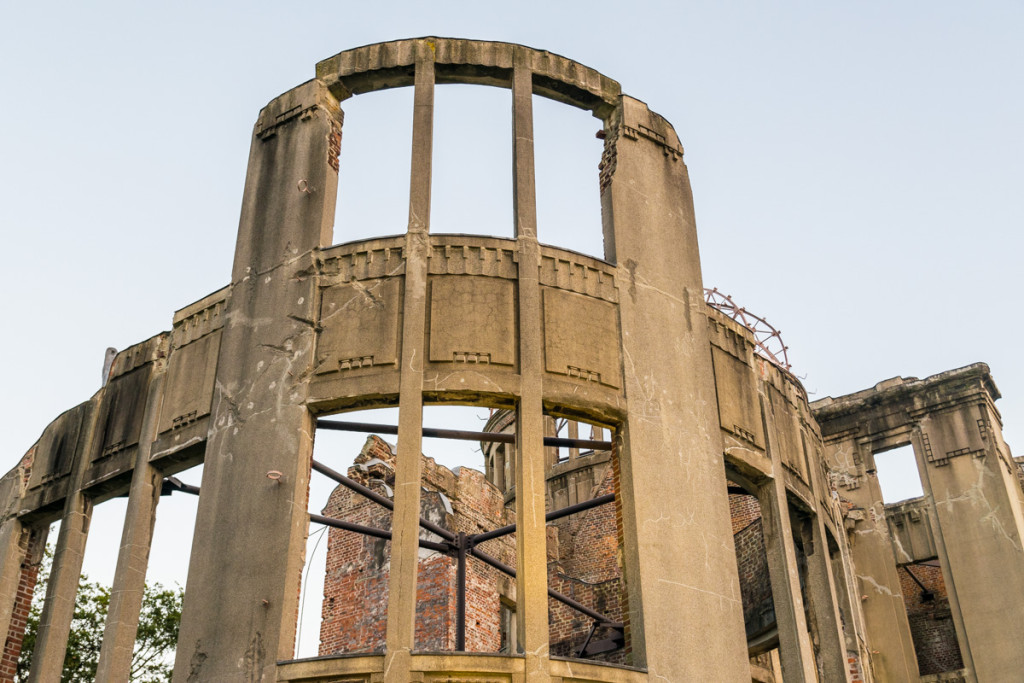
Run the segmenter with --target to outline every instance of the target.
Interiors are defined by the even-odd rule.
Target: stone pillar
[[[315,250],[330,242],[337,183],[337,143],[342,115],[336,100],[319,81],[310,81],[276,98],[261,111],[252,140],[229,297],[226,304],[209,434],[175,668],[175,680],[243,681],[276,680],[276,661],[293,657],[299,588],[308,526],[307,497],[315,421],[305,406],[308,379],[314,367],[314,337],[319,313]]]
[[[29,683],[47,683],[60,680],[75,604],[93,506],[92,501],[79,491],[81,476],[89,459],[87,455],[92,450],[88,449],[79,458],[66,500],[46,591],[45,601],[40,620]],[[95,435],[95,430],[90,428],[89,432]]]
[[[921,420],[915,443],[926,494],[933,506],[933,530],[965,666],[972,666],[978,681],[1013,680],[1024,670],[1024,650],[1019,646],[1024,637],[1024,608],[1017,596],[1024,595],[1024,536],[1019,499],[1010,487],[1015,484],[1008,456],[1001,449],[1001,439],[997,438],[998,414],[984,402],[961,404],[952,409],[932,412]]]
[[[621,430],[621,495],[625,539],[624,556],[632,643],[638,665],[647,667],[651,680],[750,681],[750,672],[728,502],[692,200],[681,144],[671,126],[639,101],[623,95],[606,126],[602,196],[607,258],[617,260],[627,416]]]
[[[779,638],[779,646],[782,671],[786,682],[812,682],[816,680],[814,655],[810,640],[802,595],[789,507],[785,486],[781,476],[782,468],[777,449],[771,447],[774,471],[778,474],[762,486],[757,493],[762,513],[764,538]]]
[[[517,47],[515,51],[512,91],[513,101],[513,170],[515,225],[518,252],[520,357],[521,393],[516,416],[516,489],[517,593],[518,641],[525,652],[527,681],[548,681],[549,639],[545,502],[546,451],[544,447],[542,324],[539,278],[540,253],[537,238],[534,151],[532,108],[532,77],[524,51]]]
[[[823,521],[819,515],[813,515],[802,523],[803,545],[807,562],[807,593],[816,624],[819,647],[820,669],[824,680],[837,683],[848,680],[848,668],[846,664],[846,651],[839,607],[839,593],[832,571],[830,555]]]
[[[108,612],[96,676],[97,680],[128,680],[130,674],[134,647],[143,597],[157,504],[160,496],[162,475],[149,464],[152,444],[156,437],[163,393],[163,374],[159,374],[150,382],[146,408],[129,495],[121,541],[110,597]]]
[[[36,446],[32,448],[20,464],[0,480],[0,570],[0,676],[0,683],[6,683],[14,680],[32,598],[36,584],[39,566],[42,558],[49,529],[48,525],[27,526],[16,517]]]
[[[870,668],[867,664],[869,658],[866,643],[863,614],[860,609],[859,595],[853,594],[854,582],[850,573],[851,561],[846,544],[836,543],[839,547],[835,553],[829,552],[841,613],[843,617],[843,634],[844,638],[846,669],[852,680],[871,682]],[[854,675],[860,673],[860,678]]]
[[[864,614],[865,632],[871,656],[871,665],[877,681],[914,681],[920,676],[905,606],[901,591],[896,559],[884,510],[884,505],[877,477],[872,470],[858,488],[844,491],[843,495],[860,510],[855,510],[861,517],[849,538],[856,580],[854,600],[859,600]],[[847,447],[853,452],[857,449],[851,444]]]
[[[56,681],[60,679],[77,593],[93,506],[91,500],[81,493],[80,489],[84,474],[90,462],[90,455],[98,450],[103,435],[97,427],[97,398],[83,405],[82,430],[83,436],[76,445],[61,522],[46,590],[46,594],[33,653],[33,663],[29,678],[30,683]]]
[[[925,498],[931,502],[931,513],[928,518],[932,541],[934,545],[947,591],[947,598],[965,673],[964,677],[967,683],[977,683],[977,678],[969,638],[965,626],[957,592],[955,586],[950,578],[952,573],[948,554],[934,505],[934,497],[932,493],[927,471],[928,465],[924,455],[925,451],[924,444],[931,445],[927,438],[922,438],[923,431],[918,427],[912,434],[912,444]]]
[[[21,652],[32,600],[37,583],[39,569],[43,558],[49,526],[28,528],[11,519],[11,526],[18,526],[17,542],[13,549],[7,545],[8,538],[6,534],[2,535],[4,554],[0,593],[0,641],[3,645],[2,656],[0,660],[0,683],[9,683],[14,681]]]
[[[389,586],[385,678],[390,683],[405,683],[409,679],[410,659],[415,637],[421,477],[422,473],[422,400],[431,182],[434,69],[433,54],[426,44],[420,42],[416,59],[409,217],[405,251],[405,285],[403,311],[398,441],[395,477],[395,509],[393,514]]]
[[[27,546],[25,542],[26,530],[16,516],[17,503],[22,494],[23,467],[17,467],[0,480],[0,524],[0,644],[6,643],[10,629]]]

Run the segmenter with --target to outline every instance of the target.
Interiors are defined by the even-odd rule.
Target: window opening
[[[603,124],[589,112],[539,96],[533,96],[537,217],[538,240],[542,243],[579,252],[600,259],[605,259],[606,251],[603,235],[598,165],[603,151],[603,141],[596,136]]]
[[[876,472],[884,503],[889,504],[923,496],[924,494],[916,458],[912,446],[909,444],[874,454]]]
[[[619,486],[617,456],[613,451],[611,430],[605,426],[554,415],[545,415],[547,466],[545,485],[548,526],[548,574],[551,654],[558,656],[596,660],[616,664],[630,664],[624,623],[628,608],[621,564],[621,518],[616,503]],[[555,598],[555,594],[572,596],[572,603]]]
[[[435,88],[431,201],[431,232],[487,235],[510,238],[514,236],[513,211],[511,90],[504,88],[459,84],[448,84]]]
[[[436,596],[417,594],[417,649],[438,647],[460,651],[499,652],[509,639],[502,640],[502,620],[509,621],[502,613],[502,597],[507,607],[514,605],[515,553],[515,522],[511,521],[506,499],[484,473],[459,464],[457,473],[424,457],[424,501],[430,501],[421,517],[419,588],[436,584],[440,587]],[[624,624],[560,592],[549,589],[549,597],[592,620],[591,632],[577,654],[581,656],[604,653],[605,641],[589,642],[600,628],[621,632]],[[501,431],[477,432],[423,426],[423,438],[506,444],[514,442],[514,427],[509,421]],[[397,434],[397,419],[391,425],[330,418],[317,420],[318,434],[328,431],[370,433],[367,444],[377,444],[375,433]],[[312,469],[389,511],[394,507],[387,492],[383,496],[314,458]],[[390,540],[390,529],[367,525],[324,514],[310,513],[311,521],[338,531],[386,541]],[[573,506],[547,513],[549,522],[614,502],[614,495],[601,495]],[[447,478],[456,495],[471,502],[459,516],[441,487],[431,490]],[[324,632],[327,627],[331,597],[330,588],[333,559],[329,548],[324,597]],[[478,499],[467,494],[482,483],[491,486],[490,507],[482,515]],[[380,623],[380,615],[369,605],[386,605],[386,598],[378,600],[351,600],[363,612],[371,612],[374,623]],[[545,445],[581,447],[588,444],[559,437],[545,437]],[[322,642],[320,654],[344,654],[352,648],[324,648]],[[423,559],[436,561],[438,577],[424,568]],[[463,470],[468,476],[468,489],[460,489],[458,480]],[[357,459],[350,473],[357,471],[357,466],[383,463]],[[472,600],[490,592],[493,598],[476,605]],[[609,451],[611,442],[591,444]],[[435,634],[431,616],[442,624]],[[485,426],[493,426],[494,413]],[[430,614],[429,608],[434,608],[442,614]],[[454,618],[452,614],[452,591],[454,591]],[[509,522],[494,528],[495,521]],[[454,570],[454,583],[447,575]],[[494,541],[502,541],[495,551]],[[353,561],[352,566],[366,566]]]
[[[762,512],[759,499],[744,487],[729,480],[728,491],[730,512],[739,579],[741,599],[748,650],[752,657],[758,657],[761,665],[770,668],[770,652],[778,648],[778,637],[775,607],[769,572],[764,534]]]
[[[160,500],[157,506],[147,573],[147,583],[158,583],[167,588],[175,586],[184,587],[186,583],[198,504],[198,499],[204,466],[200,464],[186,470],[164,478]]]
[[[898,572],[902,593],[920,672],[924,676],[963,669],[963,661],[952,615],[943,573],[937,558],[898,566]]]
[[[594,444],[582,443],[588,441],[603,442],[610,439],[610,432],[599,425],[562,418],[556,418],[548,416],[546,420],[546,428],[549,436],[566,439],[570,442],[582,442],[574,446],[561,445],[549,447],[549,460],[551,464],[563,464],[581,457],[589,457],[595,454]]]
[[[344,112],[333,242],[337,244],[376,237],[406,234],[408,225],[413,104],[413,87],[403,87],[355,96],[343,101],[340,106]]]
[[[503,599],[500,606],[501,613],[500,620],[500,647],[499,651],[503,654],[514,654],[519,652],[517,632],[517,622],[515,604]]]
[[[297,626],[295,656],[300,658],[326,655],[383,652],[386,634],[391,524],[397,432],[324,428],[324,423],[398,425],[398,408],[381,408],[350,412],[319,420],[314,445],[308,504],[310,523],[306,552],[306,563],[301,576],[299,622]]]
[[[449,534],[427,535],[433,540],[450,543],[449,552],[421,551],[418,577],[416,649],[423,651],[456,651],[497,653],[501,651],[502,601],[515,604],[515,581],[497,567],[515,566],[516,544],[514,512],[506,506],[503,493],[488,477],[484,448],[491,444],[507,445],[514,437],[513,432],[501,435],[507,442],[486,440],[498,437],[482,433],[491,415],[491,409],[478,406],[432,405],[424,407],[423,475],[421,496],[422,516],[443,527]],[[489,539],[484,536],[496,529],[505,529],[500,535]]]

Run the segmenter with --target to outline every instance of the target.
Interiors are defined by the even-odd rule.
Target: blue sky
[[[228,282],[252,124],[265,102],[313,76],[314,63],[344,49],[382,40],[434,34],[517,42],[563,54],[605,73],[673,123],[684,146],[694,191],[705,285],[717,287],[779,328],[812,399],[849,393],[896,375],[922,377],[977,361],[988,362],[1005,397],[998,403],[1010,445],[1024,441],[1024,366],[1017,357],[1024,326],[1020,313],[1024,162],[1024,3],[1016,2],[775,2],[571,3],[500,3],[90,3],[0,3],[0,223],[8,256],[0,273],[5,390],[0,397],[0,469],[12,467],[52,418],[96,391],[105,347],[124,348],[170,327],[173,312]],[[434,226],[510,235],[508,94],[506,90],[439,88],[435,159]],[[396,206],[400,224],[408,174],[408,93],[394,92],[353,99],[342,151],[342,205],[337,234],[390,233]],[[538,104],[538,148],[542,240],[588,249],[597,230],[595,120],[580,112]]]

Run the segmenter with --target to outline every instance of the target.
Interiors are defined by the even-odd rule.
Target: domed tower
[[[191,563],[177,664],[181,673],[202,658],[204,678],[235,677],[240,660],[274,676],[292,648],[302,545],[307,528],[304,505],[316,419],[355,408],[399,406],[385,652],[361,663],[396,682],[470,666],[453,653],[443,664],[416,650],[415,635],[421,499],[422,405],[444,402],[512,408],[515,412],[516,637],[524,653],[484,666],[491,676],[526,676],[532,682],[574,676],[550,650],[549,593],[573,599],[548,585],[546,416],[571,417],[612,428],[621,472],[614,510],[621,523],[627,618],[622,625],[632,665],[645,679],[747,681],[750,676],[732,537],[693,207],[682,147],[671,125],[600,73],[558,55],[512,44],[424,37],[342,51],[317,65],[315,79],[276,99],[262,111],[253,138],[230,295],[226,303],[195,543],[223,547],[223,539],[257,527],[260,542],[232,544],[230,555]],[[504,87],[511,91],[514,239],[442,234],[430,220],[433,101],[436,84],[457,82]],[[332,232],[344,100],[403,85],[415,88],[408,221],[403,235],[351,242]],[[605,146],[596,183],[600,184],[604,258],[591,258],[544,242],[537,225],[532,104],[535,94],[591,112],[600,123]],[[595,664],[582,676],[594,680],[608,679]],[[222,620],[249,627],[222,629]]]

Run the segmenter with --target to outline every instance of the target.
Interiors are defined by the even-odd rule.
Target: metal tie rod
[[[624,624],[612,621],[605,615],[601,614],[562,594],[549,588],[547,592],[550,597],[588,616],[604,625],[620,629],[624,628]],[[468,552],[481,561],[513,578],[516,578],[516,570],[476,548],[470,548]]]
[[[549,522],[596,507],[610,503],[615,500],[615,494],[607,494],[595,498],[547,513],[545,519]],[[516,531],[516,525],[512,524],[468,537],[472,544],[477,544],[512,533]]]
[[[365,526],[313,513],[309,513],[310,520],[319,524],[391,541],[392,537],[392,531]],[[451,548],[448,543],[439,543],[419,538],[419,546],[445,553],[450,552]]]
[[[342,474],[313,459],[312,468],[319,472],[387,509],[393,512],[394,508],[394,502]],[[455,541],[456,535],[442,527],[427,520],[420,518],[419,522],[420,526],[448,541]]]
[[[515,435],[507,433],[454,430],[422,427],[422,437],[505,443],[515,443]],[[398,431],[397,426],[381,424],[320,419],[316,419],[317,428],[329,430],[397,435]],[[611,450],[612,441],[605,441],[555,437],[544,437],[544,446],[579,448],[587,448],[595,450]]]

